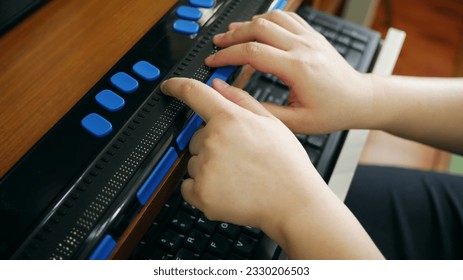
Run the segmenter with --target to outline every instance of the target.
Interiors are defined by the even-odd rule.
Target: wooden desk
[[[135,42],[167,12],[177,2],[172,0],[113,0],[109,2],[94,0],[83,1],[75,0],[55,0],[48,3],[30,17],[0,38],[0,178],[99,80],[132,46]],[[289,1],[288,9],[294,10],[302,1]]]

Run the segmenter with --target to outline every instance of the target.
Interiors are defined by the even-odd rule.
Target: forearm
[[[284,215],[284,219],[268,225],[263,230],[282,247],[290,259],[383,259],[382,255],[358,221],[343,203],[331,192],[322,179],[312,178],[305,194],[300,194],[290,202],[285,202],[289,213]]]
[[[404,138],[416,141],[456,153],[463,154],[463,99],[463,79],[447,78],[425,78],[394,76],[390,77],[369,75],[375,88],[373,103],[368,113],[371,117],[365,119],[366,123],[362,125],[367,128],[382,130]]]

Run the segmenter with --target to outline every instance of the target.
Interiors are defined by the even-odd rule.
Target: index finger
[[[234,105],[213,89],[205,84],[193,79],[183,78],[172,78],[167,80],[161,84],[161,89],[164,94],[175,97],[181,100],[185,103],[203,119],[206,123],[214,116],[222,112],[229,110],[230,106]]]

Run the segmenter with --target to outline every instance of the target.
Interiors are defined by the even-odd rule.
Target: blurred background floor
[[[388,27],[394,27],[405,31],[407,35],[402,51],[393,74],[398,75],[444,77],[463,76],[463,0],[380,0],[374,21],[371,27],[376,30],[381,31],[384,37]],[[460,158],[455,157],[445,152],[420,144],[402,139],[383,132],[371,131],[360,162],[364,164],[384,165],[440,171],[458,171],[463,170],[463,163]]]

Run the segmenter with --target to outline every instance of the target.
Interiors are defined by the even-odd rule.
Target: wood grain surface
[[[2,176],[113,66],[134,44],[137,40],[169,10],[176,1],[154,0],[117,0],[107,1],[89,0],[85,1],[71,0],[55,0],[48,3],[20,24],[0,38],[0,176]]]

